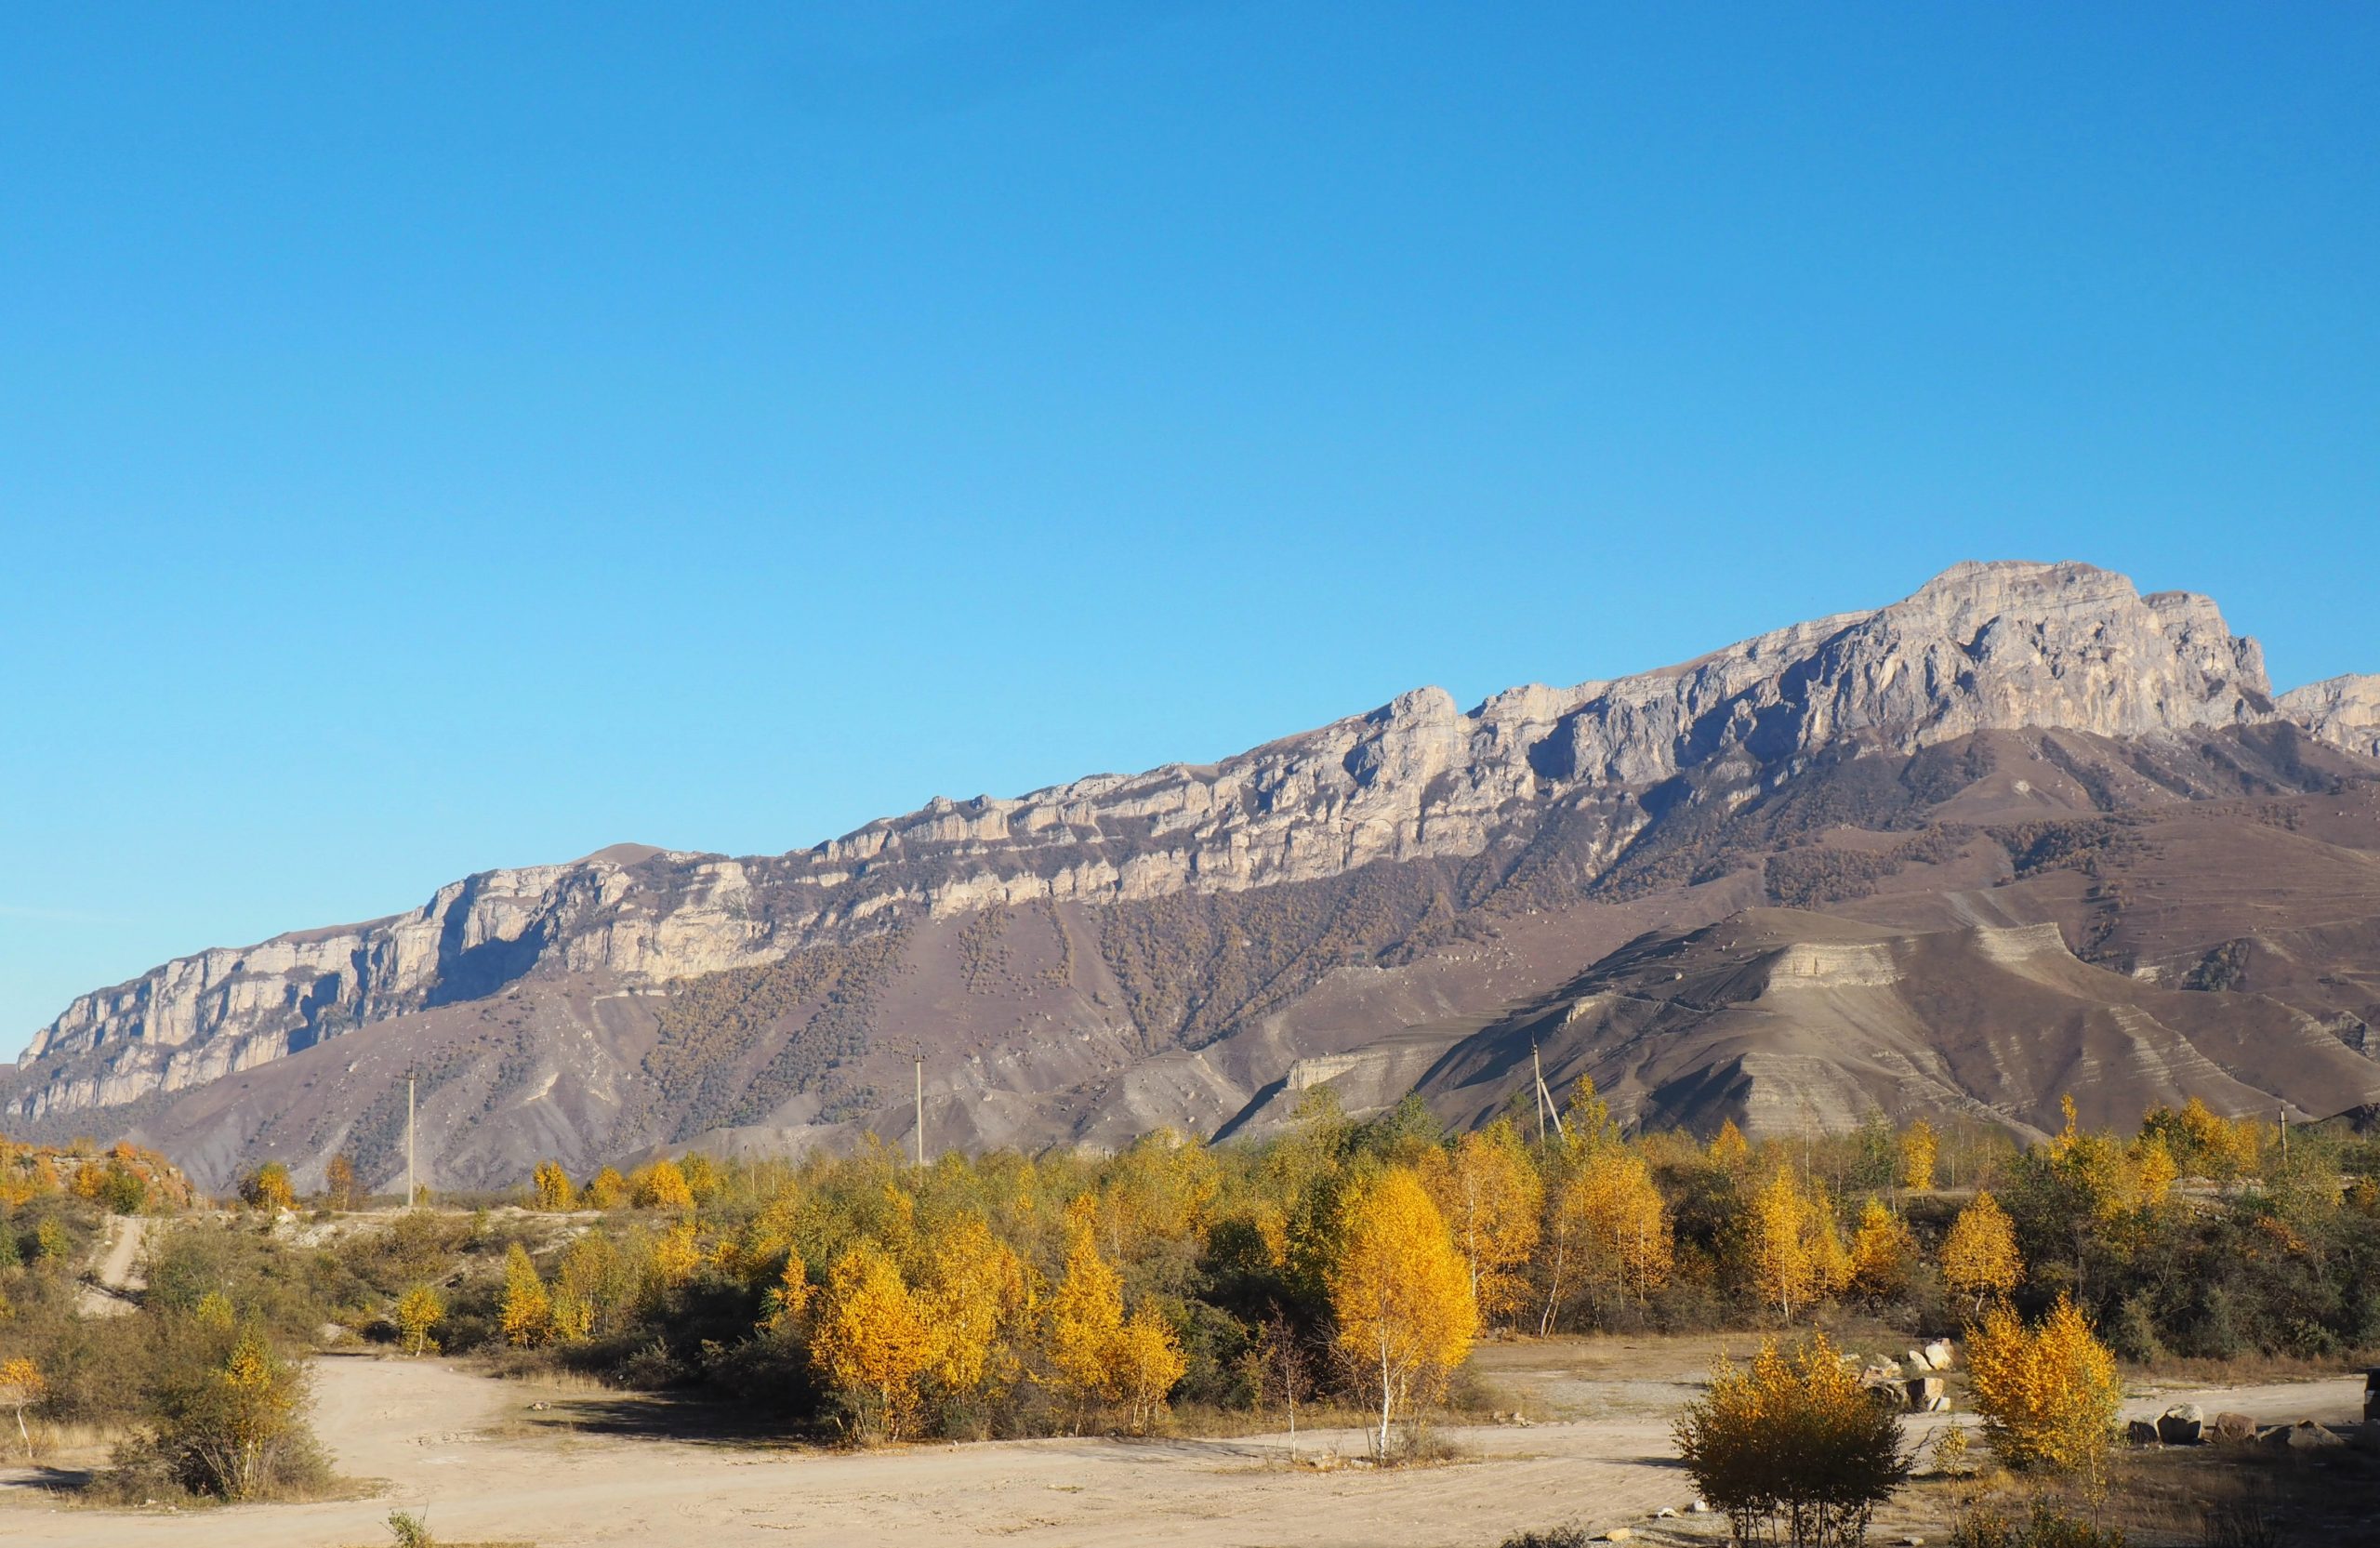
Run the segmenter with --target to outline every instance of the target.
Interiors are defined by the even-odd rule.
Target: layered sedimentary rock
[[[1211,978],[1220,946],[1200,936],[1191,967],[1166,966],[1183,916],[1145,912],[1170,900],[1333,886],[1355,875],[1438,876],[1414,918],[1365,946],[1403,959],[1452,950],[1445,922],[1538,865],[1527,906],[1544,910],[1668,888],[1714,894],[1734,864],[1709,835],[1725,815],[1778,801],[1848,759],[1906,760],[2003,733],[2040,733],[2018,756],[2044,760],[2033,777],[1989,779],[1974,757],[1966,802],[2016,813],[2316,786],[2343,777],[2298,745],[2380,757],[2380,678],[2341,679],[2276,698],[2254,642],[2232,635],[2209,599],[2175,591],[2141,596],[2124,577],[2085,565],[2001,562],[1958,565],[1899,603],[1778,629],[1674,668],[1567,688],[1515,687],[1466,712],[1436,688],[1219,762],[1087,778],[1017,798],[936,801],[804,851],[740,859],[623,846],[568,865],[491,871],[451,884],[412,913],[188,957],[78,999],[36,1037],[4,1097],[19,1120],[139,1104],[248,1073],[361,1030],[498,1002],[584,1005],[575,1036],[637,1039],[619,1019],[641,994],[839,952],[904,931],[969,940],[970,919],[1051,908],[1049,984],[1069,984],[1067,1007],[1013,1013],[1090,1019],[1120,1071],[1131,1054],[1237,1029],[1192,1017],[1157,1026],[1145,1008],[1170,994],[1121,957]],[[1863,874],[1905,868],[1916,851],[1783,856],[1753,901],[1799,899],[1845,867]],[[625,1068],[589,1078],[620,1111],[635,1110]],[[860,1060],[879,1027],[842,1031],[828,1062]],[[1250,999],[1249,1017],[1279,1012],[1278,997]],[[1283,1047],[1279,1079],[1292,1058],[1337,1051]],[[1906,794],[1895,830],[1922,822]],[[1132,907],[1130,951],[1114,938]]]

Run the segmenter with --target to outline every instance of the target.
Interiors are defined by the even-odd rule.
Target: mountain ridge
[[[937,800],[803,850],[746,858],[621,845],[568,864],[482,872],[443,886],[421,907],[353,926],[288,933],[255,946],[197,953],[79,999],[33,1039],[4,1105],[20,1123],[171,1097],[386,1025],[488,1003],[530,983],[585,981],[630,997],[751,972],[901,932],[961,933],[972,917],[1050,908],[1067,958],[1122,951],[1107,939],[1120,909],[1182,910],[1169,900],[1334,884],[1375,868],[1469,874],[1505,852],[1568,878],[1556,906],[1640,871],[1653,889],[1706,886],[1658,869],[1684,831],[1777,800],[1860,757],[1917,760],[1981,736],[2045,729],[2040,757],[2076,761],[2077,802],[2188,798],[2346,778],[2307,761],[2380,757],[2380,679],[2343,678],[2275,695],[2255,641],[2231,634],[2210,598],[2175,590],[2142,595],[2122,576],[2087,565],[1996,562],[1955,565],[1901,602],[1778,628],[1672,667],[1558,689],[1530,683],[1490,695],[1469,712],[1435,687],[1215,762],[1085,777],[1010,799]],[[1111,960],[1112,982],[1083,989],[1096,1020],[1122,1000],[1144,1040],[1152,1028]]]

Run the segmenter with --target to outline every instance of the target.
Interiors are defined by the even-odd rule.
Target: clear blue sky
[[[1642,668],[1807,615],[1887,602],[1961,557],[2078,557],[2218,596],[2287,683],[2380,664],[2371,619],[2380,561],[2380,12],[2366,7],[874,4],[821,6],[12,6],[0,27],[0,1045],[13,1046],[73,995],[191,949],[411,907],[451,877],[631,840],[746,853],[791,849],[921,801],[1226,753],[1437,681],[1461,695]]]

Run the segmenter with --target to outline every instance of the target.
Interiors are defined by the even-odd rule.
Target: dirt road
[[[1067,1439],[918,1448],[854,1454],[642,1438],[632,1424],[602,1429],[606,1400],[488,1380],[437,1363],[333,1356],[319,1361],[318,1429],[346,1475],[390,1479],[389,1488],[368,1501],[165,1514],[61,1509],[0,1474],[0,1540],[46,1548],[317,1548],[388,1542],[384,1520],[393,1507],[419,1512],[443,1540],[518,1540],[545,1545],[697,1543],[708,1548],[868,1541],[1014,1542],[1039,1548],[1100,1548],[1160,1541],[1191,1548],[1284,1545],[1444,1544],[1483,1548],[1515,1531],[1564,1522],[1643,1528],[1651,1511],[1687,1504],[1692,1490],[1671,1456],[1667,1418],[1696,1368],[1651,1369],[1618,1381],[1574,1383],[1572,1395],[1597,1411],[1575,1420],[1453,1432],[1477,1460],[1392,1474],[1289,1470],[1280,1436],[1215,1441]],[[2360,1383],[2339,1381],[2243,1391],[2160,1394],[2134,1405],[2147,1412],[2185,1398],[2276,1419],[2341,1418],[2360,1402]],[[1353,1432],[1300,1436],[1302,1448],[1361,1451]],[[1719,1535],[1715,1518],[1681,1518],[1661,1528]],[[1532,1356],[1551,1381],[1570,1380],[1549,1352]],[[1505,1374],[1527,1378],[1526,1360]]]
[[[139,1216],[110,1215],[91,1265],[96,1284],[85,1284],[77,1289],[76,1309],[85,1316],[116,1316],[131,1311],[134,1305],[125,1293],[144,1288],[138,1272],[151,1221]]]

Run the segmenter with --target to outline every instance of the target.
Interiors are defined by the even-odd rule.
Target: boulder
[[[2346,1444],[2341,1436],[2312,1420],[2307,1419],[2276,1432],[2279,1448],[2294,1451],[2303,1451],[2338,1448]]]
[[[2156,1424],[2149,1421],[2136,1419],[2130,1422],[2127,1426],[2127,1441],[2135,1447],[2154,1445],[2159,1443],[2159,1430]]]
[[[2197,1444],[2203,1438],[2204,1418],[2202,1410],[2198,1405],[2185,1403],[2169,1407],[2155,1423],[2161,1443],[2171,1445]]]
[[[1925,1345],[1924,1352],[1933,1369],[1939,1370],[1950,1369],[1954,1361],[1955,1348],[1951,1342],[1947,1340],[1937,1340]]]
[[[1901,1362],[1905,1368],[1911,1371],[1922,1372],[1932,1370],[1935,1367],[1924,1352],[1919,1349],[1911,1348],[1904,1353]]]
[[[2256,1426],[2252,1416],[2235,1411],[2224,1411],[2215,1415],[2212,1427],[2213,1438],[2219,1442],[2236,1445],[2255,1439]]]
[[[1900,1366],[1896,1362],[1879,1357],[1866,1366],[1861,1374],[1862,1383],[1872,1384],[1899,1382],[1904,1374]]]
[[[1945,1383],[1939,1376],[1923,1376],[1910,1379],[1903,1383],[1909,1408],[1916,1411],[1929,1411],[1932,1404],[1945,1396]]]
[[[1940,1413],[1950,1412],[1952,1405],[1947,1396],[1939,1396],[1932,1399],[1927,1408],[1927,1411]]]

